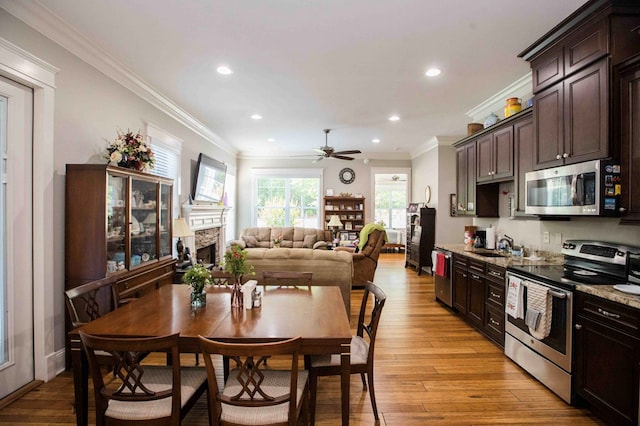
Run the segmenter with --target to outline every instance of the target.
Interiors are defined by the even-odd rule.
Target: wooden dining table
[[[301,353],[306,355],[329,354],[340,354],[342,371],[341,386],[342,425],[349,425],[350,352],[351,330],[339,287],[335,286],[313,286],[309,288],[270,288],[263,292],[262,306],[253,309],[231,308],[230,289],[223,287],[208,287],[206,305],[200,308],[192,308],[190,304],[190,288],[186,285],[175,284],[164,286],[83,326],[83,330],[90,334],[113,337],[151,337],[179,333],[179,348],[181,353],[199,353],[198,335],[218,340],[235,343],[252,343],[273,341],[301,336]],[[74,379],[76,420],[78,425],[88,425],[88,366],[77,329],[70,332],[70,342]]]

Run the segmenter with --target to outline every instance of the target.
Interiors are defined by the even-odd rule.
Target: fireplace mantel
[[[182,205],[182,215],[185,219],[191,230],[195,232],[209,230],[213,228],[219,228],[219,237],[216,243],[217,259],[222,259],[224,255],[226,236],[226,218],[228,213],[232,207],[226,206],[199,204],[190,204],[187,202]],[[196,238],[189,238],[185,242],[191,253],[195,254],[197,249],[202,248],[196,246]]]

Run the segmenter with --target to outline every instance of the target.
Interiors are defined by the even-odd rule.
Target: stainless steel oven
[[[521,280],[523,294],[522,298],[524,314],[522,318],[515,318],[508,314],[505,328],[505,354],[539,380],[567,402],[571,404],[572,330],[573,300],[573,292],[547,282],[535,280],[513,272],[507,272],[507,281],[513,278]],[[527,314],[527,286],[531,283],[538,284],[549,288],[549,294],[552,299],[551,328],[548,336],[540,340],[532,336],[524,319]]]

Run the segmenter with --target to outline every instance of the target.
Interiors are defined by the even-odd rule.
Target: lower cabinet
[[[468,279],[468,300],[467,319],[474,325],[479,328],[483,328],[485,308],[485,281],[484,274],[485,266],[484,262],[480,262],[470,259],[469,262]]]
[[[454,253],[453,258],[454,265],[453,268],[452,286],[453,294],[453,308],[460,314],[466,317],[467,312],[468,290],[468,258]]]
[[[576,314],[574,328],[575,387],[577,396],[588,403],[593,412],[610,424],[621,425],[631,425],[638,424],[639,371],[640,353],[640,310],[576,291]]]
[[[484,331],[487,336],[502,347],[504,347],[505,337],[505,310],[506,290],[507,286],[506,279],[506,269],[492,264],[486,264],[486,299],[484,322]]]

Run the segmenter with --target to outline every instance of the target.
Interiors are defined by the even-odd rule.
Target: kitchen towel
[[[435,274],[441,277],[443,277],[447,278],[447,260],[448,260],[445,254],[438,252],[436,255],[436,263]]]
[[[531,309],[540,313],[539,322],[538,326],[536,328],[529,326],[529,333],[535,338],[541,340],[547,337],[550,333],[552,320],[552,298],[548,287],[538,284],[530,282],[526,282],[527,292],[527,310]]]
[[[521,279],[511,276],[509,276],[508,290],[507,294],[506,307],[506,313],[512,317],[518,319],[524,318],[523,288],[522,281]]]

